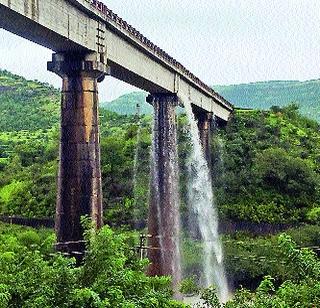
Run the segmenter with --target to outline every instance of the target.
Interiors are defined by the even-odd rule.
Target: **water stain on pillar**
[[[89,90],[86,90],[90,88],[90,83],[86,78],[82,78],[82,86],[85,92],[83,92],[84,116],[85,137],[86,142],[89,142],[91,133],[92,132],[93,118],[93,109],[94,97],[91,97],[95,94]]]
[[[152,178],[150,188],[150,203],[148,223],[149,243],[148,257],[151,263],[148,270],[148,274],[153,276],[158,275],[172,275],[173,285],[175,288],[181,279],[179,241],[180,229],[179,208],[179,188],[178,184],[179,180],[178,169],[177,144],[175,107],[178,105],[176,96],[160,94],[147,99],[154,106],[154,119],[152,153]]]
[[[27,17],[29,10],[29,0],[24,0],[24,13]]]
[[[73,241],[77,241],[82,239],[83,230],[80,223],[80,217],[84,215],[90,215],[98,229],[102,224],[101,218],[102,210],[100,205],[101,201],[101,176],[99,167],[100,163],[100,158],[97,101],[96,89],[97,85],[93,77],[76,76],[65,78],[63,82],[61,133],[61,140],[60,151],[61,155],[60,166],[59,198],[57,208],[58,242]]]
[[[32,20],[38,21],[39,19],[39,0],[31,0],[31,16]]]

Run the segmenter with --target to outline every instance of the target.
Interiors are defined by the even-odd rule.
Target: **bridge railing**
[[[189,78],[190,80],[209,93],[221,103],[228,107],[228,108],[233,109],[233,105],[216,92],[210,87],[203,82],[196,76],[178,61],[171,56],[158,46],[151,41],[131,25],[120,17],[110,9],[106,5],[100,1],[94,0],[84,0],[91,4],[92,8],[100,12],[108,21],[117,25],[123,30],[130,36],[132,36],[139,41],[145,48],[153,53],[163,60],[163,61],[172,66],[178,71],[180,72],[182,76]]]

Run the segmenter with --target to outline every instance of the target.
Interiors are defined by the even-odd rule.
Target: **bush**
[[[232,300],[230,300],[225,304],[220,304],[216,297],[214,289],[210,288],[204,291],[202,297],[205,301],[204,305],[200,304],[196,307],[227,308],[272,308],[295,307],[320,307],[320,261],[312,251],[304,249],[299,249],[292,239],[287,234],[283,234],[278,237],[278,244],[280,245],[282,257],[287,261],[292,269],[292,279],[285,281],[277,288],[274,279],[270,276],[265,276],[256,290],[252,292],[242,288],[236,291]]]
[[[196,283],[196,276],[191,277],[187,278],[186,278],[181,281],[180,286],[180,292],[187,295],[191,295],[198,294],[199,290],[199,288]]]
[[[307,215],[307,219],[311,222],[314,223],[320,223],[320,207],[315,207],[308,211]]]
[[[1,238],[0,247],[0,307],[25,308],[81,307],[85,308],[120,307],[137,308],[141,307],[176,308],[182,308],[186,306],[173,300],[170,277],[147,277],[144,273],[146,262],[140,262],[135,254],[126,243],[129,239],[127,234],[116,234],[107,225],[98,232],[88,230],[85,237],[88,241],[87,252],[83,265],[75,268],[75,259],[62,257],[59,253],[42,254],[39,249],[43,246],[43,236],[29,228],[23,228],[24,232],[20,234],[21,228],[8,226],[8,231],[2,229],[7,229],[6,225],[1,225],[0,234]],[[47,240],[51,242],[52,236],[47,234]]]

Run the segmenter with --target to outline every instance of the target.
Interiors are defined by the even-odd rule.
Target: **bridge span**
[[[154,126],[158,131],[157,136],[158,148],[163,152],[158,152],[156,157],[159,170],[164,170],[159,175],[158,183],[164,183],[160,195],[162,209],[167,209],[171,207],[170,193],[172,184],[167,178],[170,173],[167,160],[172,154],[165,144],[174,144],[176,140],[175,134],[169,134],[165,127],[170,126],[175,133],[175,118],[173,114],[179,96],[188,98],[192,103],[198,122],[201,138],[206,155],[209,161],[209,138],[212,115],[223,121],[227,121],[234,107],[173,58],[112,11],[101,2],[94,0],[0,0],[0,27],[54,51],[52,61],[48,62],[48,69],[62,77],[61,127],[56,224],[57,240],[57,248],[61,250],[83,250],[82,232],[80,221],[82,215],[90,215],[98,229],[102,224],[102,200],[98,111],[98,82],[103,80],[104,76],[109,75],[142,89],[150,93],[148,100],[156,109]],[[155,239],[160,237],[156,210],[151,203],[149,217],[149,231],[151,238]],[[173,274],[161,267],[161,254],[155,250],[149,255],[154,266],[151,270],[151,274]],[[157,240],[151,240],[151,245],[157,245]],[[168,247],[174,244],[170,238]],[[173,238],[177,235],[169,230]],[[164,212],[163,220],[168,218]]]
[[[156,45],[100,2],[91,0],[57,0],[53,1],[39,0],[0,0],[0,27],[55,51],[59,53],[67,52],[85,54],[92,52],[96,53],[99,61],[108,67],[107,72],[116,78],[122,80],[151,93],[179,93],[189,97],[194,104],[207,111],[212,112],[218,117],[226,121],[232,109],[231,105],[223,98],[190,72],[181,64]]]

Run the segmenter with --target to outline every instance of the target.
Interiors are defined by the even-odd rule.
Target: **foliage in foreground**
[[[286,262],[286,260],[283,256],[283,250],[278,241],[278,235],[255,236],[251,234],[242,232],[238,232],[232,235],[226,235],[222,236],[222,240],[224,248],[224,263],[228,279],[232,284],[233,288],[238,288],[242,286],[251,290],[255,290],[265,275],[271,275],[276,279],[275,282],[278,285],[289,279],[293,279],[290,271],[291,264]],[[184,238],[182,242],[182,250],[184,258],[183,267],[183,272],[188,279],[183,283],[183,293],[194,293],[194,289],[192,286],[192,282],[200,283],[203,272],[201,254],[203,249],[199,241],[188,238]],[[320,225],[306,225],[295,228],[286,230],[286,234],[290,236],[299,247],[320,247]],[[184,292],[187,288],[191,292]]]
[[[284,282],[277,287],[274,279],[270,276],[265,277],[255,292],[251,292],[245,289],[241,289],[236,292],[233,299],[229,301],[224,305],[220,304],[215,294],[215,288],[211,288],[204,290],[201,296],[206,303],[206,307],[219,308],[291,308],[296,307],[303,308],[320,306],[320,262],[315,253],[308,249],[299,249],[290,236],[284,234],[279,236],[278,241],[281,247],[283,256],[287,263],[290,270],[290,274],[291,279]],[[200,304],[198,307],[202,307]]]
[[[58,254],[52,252],[54,237],[51,231],[45,231],[37,232],[32,229],[14,226],[0,225],[0,307],[42,307],[46,308],[57,307],[95,308],[106,307],[126,307],[130,308],[149,307],[187,307],[171,299],[170,279],[166,277],[147,277],[143,272],[145,264],[139,262],[128,244],[131,238],[124,234],[116,234],[107,226],[97,233],[89,231],[86,236],[89,240],[88,253],[82,266],[76,267],[73,259],[65,258]],[[313,252],[307,249],[299,249],[289,235],[282,235],[277,239],[281,250],[279,257],[286,263],[287,275],[287,280],[281,283],[270,276],[265,277],[254,293],[242,288],[237,291],[232,299],[224,305],[219,305],[214,287],[204,290],[201,295],[206,304],[199,304],[198,307],[229,308],[263,308],[320,307],[320,261]],[[190,281],[184,287],[190,291]]]
[[[114,308],[121,307],[131,308],[140,307],[183,307],[185,306],[172,300],[172,292],[170,286],[170,279],[166,277],[147,277],[144,273],[145,264],[139,262],[134,254],[126,243],[128,239],[123,235],[116,234],[106,225],[97,233],[91,231],[86,234],[89,242],[87,255],[82,266],[76,267],[74,259],[65,258],[58,254],[52,252],[53,236],[49,235],[45,240],[41,239],[41,235],[30,229],[26,231],[12,229],[8,232],[0,232],[0,307],[24,307],[33,308],[70,307],[75,308],[86,307],[91,308],[110,307]]]

